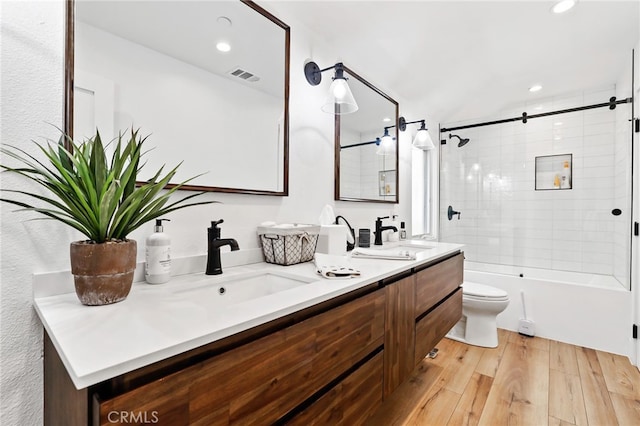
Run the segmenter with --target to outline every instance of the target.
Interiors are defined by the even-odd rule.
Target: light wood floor
[[[446,338],[438,345],[439,352],[436,358],[424,360],[411,377],[386,400],[371,421],[370,425],[443,425],[485,425],[494,426],[509,425],[558,426],[577,425],[608,426],[619,425],[640,426],[640,372],[624,357],[536,337],[528,338],[507,330],[499,330],[499,346],[493,350],[466,345]]]

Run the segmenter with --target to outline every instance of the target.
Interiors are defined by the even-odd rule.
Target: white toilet
[[[451,329],[447,335],[448,338],[472,345],[493,348],[498,345],[498,338],[496,320],[497,315],[506,309],[509,303],[509,300],[507,292],[497,288],[481,284],[470,282],[465,282],[462,284],[463,292],[463,307],[462,311],[463,315],[459,322]]]

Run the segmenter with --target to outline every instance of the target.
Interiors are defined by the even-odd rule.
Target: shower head
[[[458,138],[459,142],[457,147],[461,147],[465,145],[469,142],[469,139],[467,138],[464,139],[457,135],[455,135],[449,134],[449,139],[451,139],[453,137]]]

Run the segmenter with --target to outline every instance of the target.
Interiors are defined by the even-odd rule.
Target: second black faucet
[[[375,240],[374,245],[381,245],[383,244],[382,239],[382,231],[387,230],[393,230],[394,232],[398,231],[397,227],[393,226],[382,226],[382,220],[390,217],[388,216],[384,216],[386,217],[377,217],[375,224]]]

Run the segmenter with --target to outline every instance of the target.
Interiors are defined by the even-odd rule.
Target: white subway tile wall
[[[468,261],[608,275],[614,276],[627,288],[629,279],[630,209],[631,201],[630,104],[621,104],[613,112],[607,107],[531,119],[525,125],[521,121],[453,131],[440,135],[448,143],[442,146],[440,176],[440,236],[442,241],[466,244],[465,256]],[[519,105],[486,121],[520,116],[525,111],[530,115],[539,113],[607,102],[611,96],[616,96],[616,88],[612,87]],[[572,154],[571,190],[535,190],[535,157]],[[449,133],[470,139],[469,143],[459,149],[456,139],[449,139]],[[445,128],[485,121],[480,119],[441,125]],[[447,210],[450,205],[462,214],[448,221]],[[622,209],[622,215],[613,216],[612,209]]]

